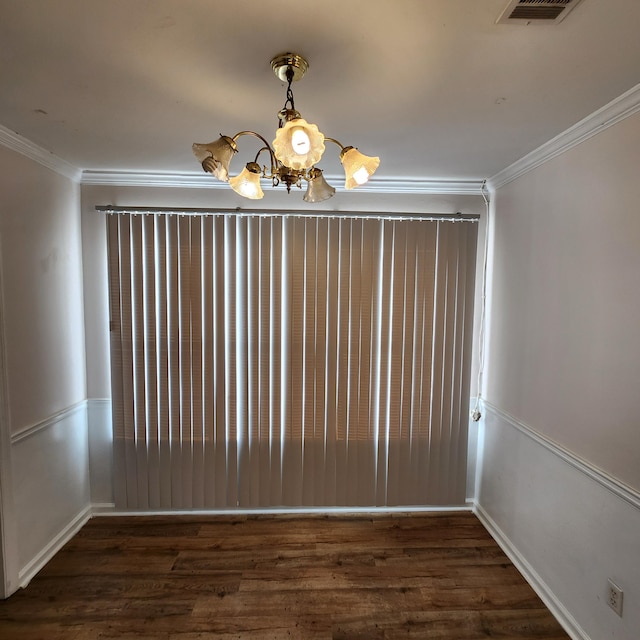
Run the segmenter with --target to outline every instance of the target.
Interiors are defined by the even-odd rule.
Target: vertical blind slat
[[[259,404],[257,417],[259,434],[259,460],[258,493],[256,497],[256,506],[264,504],[270,504],[271,492],[271,418],[270,369],[271,345],[270,341],[271,278],[271,248],[272,242],[271,219],[258,219],[259,235],[256,239],[259,253],[259,276],[256,286],[259,303],[258,348],[258,400]]]
[[[214,386],[212,393],[214,400],[214,480],[214,487],[215,505],[219,507],[227,506],[227,459],[226,442],[227,438],[226,427],[226,390],[225,329],[226,306],[225,291],[225,231],[226,221],[224,217],[216,217],[214,221],[212,248],[214,253],[213,264],[213,272],[211,280],[213,304],[213,315],[212,338],[214,365]]]
[[[201,510],[204,506],[204,438],[203,411],[204,403],[202,382],[203,374],[203,360],[202,356],[203,338],[202,313],[203,302],[202,297],[202,219],[192,218],[190,228],[190,244],[191,248],[190,265],[190,278],[189,282],[191,307],[190,312],[190,332],[191,336],[190,357],[192,375],[191,382],[191,399],[192,415],[191,419],[192,461],[192,506]]]
[[[176,217],[166,218],[167,242],[167,266],[166,270],[167,286],[168,378],[168,391],[169,439],[171,486],[171,506],[182,504],[180,410],[180,384],[179,349],[180,335],[179,324],[178,271],[179,261],[178,228]]]
[[[122,290],[121,305],[122,345],[123,367],[126,381],[123,385],[123,397],[124,413],[123,424],[125,448],[124,453],[126,473],[127,499],[131,506],[139,507],[138,474],[136,455],[136,440],[135,391],[137,370],[135,364],[134,318],[133,314],[134,308],[132,291],[134,276],[131,253],[132,221],[127,220],[126,223],[129,227],[126,233],[121,235],[122,242],[120,255],[121,259]]]
[[[214,371],[215,363],[214,322],[214,288],[215,276],[214,261],[215,257],[214,246],[214,233],[213,218],[205,216],[202,220],[201,249],[202,270],[201,285],[202,307],[201,311],[202,341],[201,349],[202,369],[201,393],[203,402],[202,411],[203,457],[203,503],[205,508],[211,508],[215,506],[215,411],[215,392],[216,384]]]
[[[160,439],[158,429],[159,424],[158,409],[158,398],[157,327],[155,266],[157,262],[156,247],[153,218],[145,217],[143,221],[142,231],[143,269],[142,273],[143,289],[143,330],[145,385],[146,408],[145,415],[147,467],[148,473],[147,488],[148,494],[147,498],[149,508],[158,509],[160,505],[160,458],[159,451]]]
[[[168,321],[167,246],[166,219],[154,218],[157,249],[157,260],[154,266],[156,285],[157,357],[157,391],[159,446],[160,509],[168,509],[171,505],[171,468],[169,394],[169,344]]]
[[[259,504],[260,478],[259,393],[259,351],[260,347],[259,338],[260,309],[259,302],[260,249],[258,244],[259,236],[258,219],[247,219],[247,335],[248,339],[247,362],[247,452],[246,463],[248,467],[248,477],[246,503],[256,508]]]
[[[112,399],[112,412],[114,443],[114,497],[118,504],[127,504],[127,487],[126,478],[125,451],[126,441],[124,411],[124,387],[129,381],[123,362],[123,339],[121,298],[122,294],[120,247],[121,243],[119,227],[123,218],[116,216],[107,216],[107,228],[109,280],[110,318],[111,383]]]
[[[325,372],[324,437],[325,463],[324,504],[338,505],[336,485],[338,470],[337,426],[338,420],[338,383],[337,379],[338,353],[337,349],[339,308],[339,263],[338,259],[340,243],[340,225],[337,219],[327,219],[327,292],[325,310],[325,333],[326,337],[325,350]]]

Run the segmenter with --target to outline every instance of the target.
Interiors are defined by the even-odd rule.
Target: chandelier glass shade
[[[335,194],[335,188],[327,183],[323,176],[322,170],[314,167],[310,171],[307,179],[308,183],[307,191],[303,197],[304,201],[313,203],[317,202],[321,202],[331,197]]]
[[[239,175],[229,179],[229,184],[236,193],[250,199],[261,199],[265,196],[261,187],[260,180],[261,171],[260,167],[257,163],[253,162],[247,164]]]
[[[207,144],[193,144],[193,152],[202,164],[204,170],[211,173],[220,180],[226,182],[230,179],[228,172],[230,163],[233,156],[237,151],[237,147],[234,140],[226,136],[221,136],[218,140]]]
[[[307,183],[307,190],[303,198],[307,202],[321,202],[333,196],[336,190],[327,183],[321,170],[315,166],[321,159],[325,151],[325,141],[331,142],[340,147],[340,159],[345,172],[345,189],[352,189],[367,182],[379,166],[380,158],[366,156],[353,147],[343,145],[334,138],[327,137],[319,131],[317,125],[309,123],[295,110],[293,94],[291,87],[292,82],[302,78],[308,67],[306,60],[297,54],[287,53],[275,57],[271,62],[274,73],[282,80],[288,83],[285,105],[278,114],[279,126],[271,146],[261,134],[251,131],[242,131],[231,137],[224,135],[211,143],[193,143],[193,152],[204,170],[224,182],[229,182],[232,189],[242,196],[252,199],[261,199],[264,195],[260,181],[264,179],[271,180],[273,187],[284,184],[289,193],[293,185],[301,189],[303,181]],[[242,172],[235,177],[229,178],[230,163],[238,148],[236,142],[239,138],[247,135],[257,138],[262,143],[253,162],[248,162]],[[263,152],[269,156],[269,166],[259,166],[258,159]]]
[[[315,124],[307,123],[301,116],[288,121],[276,131],[276,136],[272,144],[276,159],[283,164],[295,170],[309,169],[320,160],[325,150],[324,137]]]
[[[379,158],[365,156],[356,149],[352,147],[347,147],[342,149],[340,156],[341,161],[344,168],[346,177],[345,186],[346,189],[352,189],[367,182],[379,166],[380,162]]]

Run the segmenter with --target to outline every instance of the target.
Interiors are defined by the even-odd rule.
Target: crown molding
[[[34,143],[15,132],[0,125],[0,145],[17,152],[52,170],[61,175],[71,179],[75,182],[79,182],[81,174],[80,170],[66,161]]]
[[[640,83],[628,91],[523,157],[496,174],[486,182],[492,191],[503,186],[548,161],[578,145],[624,119],[640,111]]]
[[[217,180],[207,173],[178,173],[84,170],[80,181],[82,185],[157,187],[190,188],[229,189],[228,184]],[[460,195],[481,195],[483,180],[440,180],[405,178],[377,178],[357,188],[359,192],[369,192],[393,194],[437,194]],[[342,176],[326,176],[327,182],[339,185],[345,180]],[[265,190],[270,190],[274,187],[265,187]]]
[[[153,172],[81,170],[59,157],[12,131],[0,125],[0,144],[21,154],[58,173],[84,185],[192,188],[227,189],[227,185],[214,179],[206,173]],[[494,191],[544,163],[578,145],[611,126],[640,111],[640,83],[603,107],[491,177],[487,182],[489,189]],[[358,192],[396,194],[482,195],[484,180],[457,180],[377,177],[358,188]],[[337,176],[326,176],[328,182],[340,185],[344,178]]]

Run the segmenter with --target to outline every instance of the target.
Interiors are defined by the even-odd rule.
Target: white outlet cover
[[[616,584],[610,579],[608,579],[607,602],[610,607],[622,618],[623,596],[623,590]]]

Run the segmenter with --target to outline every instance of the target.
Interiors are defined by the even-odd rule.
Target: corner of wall
[[[524,424],[485,402],[481,439],[483,447],[475,510],[479,518],[574,640],[636,640],[640,622],[640,539],[640,494],[617,481],[569,451],[565,450]],[[606,604],[607,577],[623,587],[627,607],[621,619]]]
[[[41,422],[21,431],[12,437],[11,444],[15,512],[14,516],[18,542],[19,586],[25,586],[30,580],[79,529],[91,515],[89,479],[89,456],[87,420],[87,403],[83,401]]]

